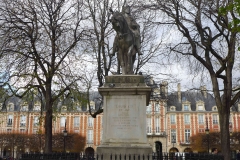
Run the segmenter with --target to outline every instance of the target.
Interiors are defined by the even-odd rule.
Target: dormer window
[[[9,103],[7,109],[7,111],[14,111],[14,104],[13,103]]]
[[[39,105],[35,105],[33,110],[36,111],[40,111],[41,110],[41,106]]]
[[[157,103],[155,103],[155,112],[158,113],[160,112],[160,105]]]
[[[90,101],[90,108],[91,110],[95,110],[95,102],[94,101]]]
[[[198,111],[203,111],[204,109],[202,105],[199,105],[198,107]]]
[[[61,111],[66,112],[67,111],[67,107],[66,106],[62,106]]]
[[[28,107],[27,103],[26,103],[22,105],[20,111],[28,111]]]
[[[171,106],[170,109],[170,111],[175,111],[176,109],[176,107],[175,106]]]
[[[33,108],[33,111],[41,111],[41,106],[40,102],[36,102]]]
[[[188,101],[186,101],[182,103],[182,111],[191,111],[191,107],[190,109],[191,103]]]
[[[81,109],[80,105],[77,104],[74,109],[78,111],[81,111]]]
[[[212,109],[212,111],[217,111],[217,107],[215,105]]]
[[[189,111],[189,106],[188,105],[184,105],[184,111]]]
[[[205,105],[204,101],[200,100],[198,101],[196,101],[196,111],[205,111]]]

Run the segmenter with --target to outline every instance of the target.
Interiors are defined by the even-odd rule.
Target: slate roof
[[[200,92],[202,91],[192,91],[194,90],[189,91],[181,92],[181,98],[182,102],[186,101],[189,101],[191,103],[191,107],[190,105],[192,111],[196,111],[196,105],[197,101],[203,101],[205,103],[205,107],[206,111],[212,111],[212,107],[216,105],[214,98],[211,94],[207,93],[206,92],[207,96],[205,98],[204,95]],[[178,100],[178,92],[175,92],[168,95],[168,99],[167,103],[168,107],[169,110],[170,106],[174,106],[176,107],[176,111],[181,111],[182,109],[182,103],[181,104]]]

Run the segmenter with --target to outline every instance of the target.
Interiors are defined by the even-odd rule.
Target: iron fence
[[[110,156],[110,160],[224,160],[224,159],[223,155],[218,154],[216,155],[210,154],[190,153],[162,153],[156,154],[158,153],[154,153],[150,155],[144,155],[130,154],[126,155],[120,154],[111,154]],[[86,155],[88,154],[70,153],[52,153],[50,154],[22,154],[20,160],[104,160],[104,155],[92,154]]]

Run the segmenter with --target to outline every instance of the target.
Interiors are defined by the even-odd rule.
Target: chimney
[[[206,97],[207,99],[207,93],[206,86],[201,86],[200,88],[201,92],[205,99]]]
[[[181,102],[181,85],[182,84],[178,83],[177,87],[178,101],[180,104]]]
[[[163,81],[160,85],[160,94],[162,98],[167,98],[168,94],[168,82],[167,81]]]

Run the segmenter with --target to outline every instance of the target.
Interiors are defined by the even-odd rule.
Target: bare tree
[[[112,15],[110,10],[122,12],[122,5],[129,5],[131,9],[131,14],[134,18],[140,24],[141,42],[141,51],[143,54],[142,58],[138,57],[134,67],[134,74],[138,74],[140,72],[148,72],[150,67],[147,65],[147,61],[150,64],[159,64],[161,59],[157,56],[161,54],[160,50],[162,43],[158,40],[162,38],[157,37],[157,29],[158,25],[152,22],[154,18],[156,20],[157,14],[153,12],[145,11],[141,10],[141,3],[145,3],[145,0],[141,1],[131,1],[121,0],[117,1],[103,0],[94,0],[96,1],[86,0],[85,4],[91,17],[89,20],[89,30],[88,37],[89,35],[89,40],[86,46],[86,52],[92,53],[93,59],[92,57],[93,64],[97,64],[96,69],[98,83],[98,87],[103,86],[105,77],[114,74],[121,74],[120,65],[117,58],[111,56],[113,45],[114,38],[116,34],[109,20]],[[89,110],[91,115],[94,117],[98,114],[104,111],[100,108],[95,112]],[[90,90],[93,86],[90,82],[88,86]]]
[[[226,160],[230,159],[230,150],[229,121],[230,109],[236,102],[239,98],[240,94],[239,87],[235,88],[233,84],[234,80],[233,73],[236,66],[236,53],[237,33],[229,27],[228,22],[235,17],[233,11],[225,16],[219,14],[219,8],[227,4],[227,2],[218,0],[216,1],[194,0],[159,0],[156,4],[146,5],[143,7],[160,12],[166,17],[158,23],[171,28],[171,35],[166,43],[167,48],[170,54],[182,59],[185,56],[184,62],[191,70],[194,74],[198,74],[202,72],[207,71],[211,81],[212,89],[215,99],[219,114],[221,134],[221,149]]]
[[[0,44],[1,50],[1,63],[4,64],[2,70],[9,74],[9,87],[14,94],[21,97],[28,93],[29,90],[36,88],[41,92],[44,98],[44,106],[46,110],[45,123],[45,152],[48,153],[52,151],[52,115],[53,109],[52,107],[55,101],[64,94],[68,95],[71,91],[72,88],[81,90],[80,85],[82,77],[77,68],[85,66],[81,61],[82,51],[78,42],[84,39],[84,25],[83,21],[88,18],[86,13],[84,11],[84,7],[81,1],[77,0],[68,1],[62,0],[30,0],[26,1],[10,0],[1,0],[0,9],[0,27],[1,25],[0,32],[1,40]],[[76,59],[82,65],[80,66],[74,65]],[[21,91],[21,95],[17,94]]]
[[[110,38],[113,32],[110,27],[110,23],[109,20],[111,15],[108,10],[111,8],[113,2],[112,2],[108,0],[98,0],[94,1],[88,0],[84,3],[88,9],[89,14],[91,15],[89,21],[89,42],[88,40],[87,50],[92,53],[93,59],[93,63],[97,63],[97,70],[96,68],[98,82],[98,86],[101,87],[104,83],[104,77],[109,75],[110,70],[112,65],[112,59],[110,55],[111,47],[112,43]]]

